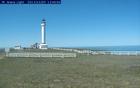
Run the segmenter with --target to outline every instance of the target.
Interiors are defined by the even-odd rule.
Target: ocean
[[[136,46],[101,46],[87,47],[83,47],[81,48],[88,49],[95,51],[140,51],[140,45]]]
[[[110,54],[119,55],[140,55],[140,46],[98,46],[94,47],[85,47],[82,49],[88,49],[94,51],[101,51],[103,53],[107,53],[107,55],[109,51]]]

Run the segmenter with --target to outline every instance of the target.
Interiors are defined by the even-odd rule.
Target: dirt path
[[[0,54],[0,59],[3,59],[4,57],[5,56],[1,56]]]

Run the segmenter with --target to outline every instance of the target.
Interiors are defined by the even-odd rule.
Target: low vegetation
[[[87,55],[81,55],[76,58],[8,58],[1,56],[0,63],[0,88],[140,88],[140,56],[121,56],[101,55],[93,55],[95,56]]]

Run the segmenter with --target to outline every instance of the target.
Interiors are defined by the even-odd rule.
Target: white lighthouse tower
[[[46,20],[44,18],[41,23],[41,42],[39,46],[40,49],[47,49],[46,38]]]

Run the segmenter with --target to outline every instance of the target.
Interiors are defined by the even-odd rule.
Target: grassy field
[[[104,55],[90,56],[82,55],[76,58],[6,58],[2,56],[0,58],[0,88],[140,88],[140,56],[118,56]]]

